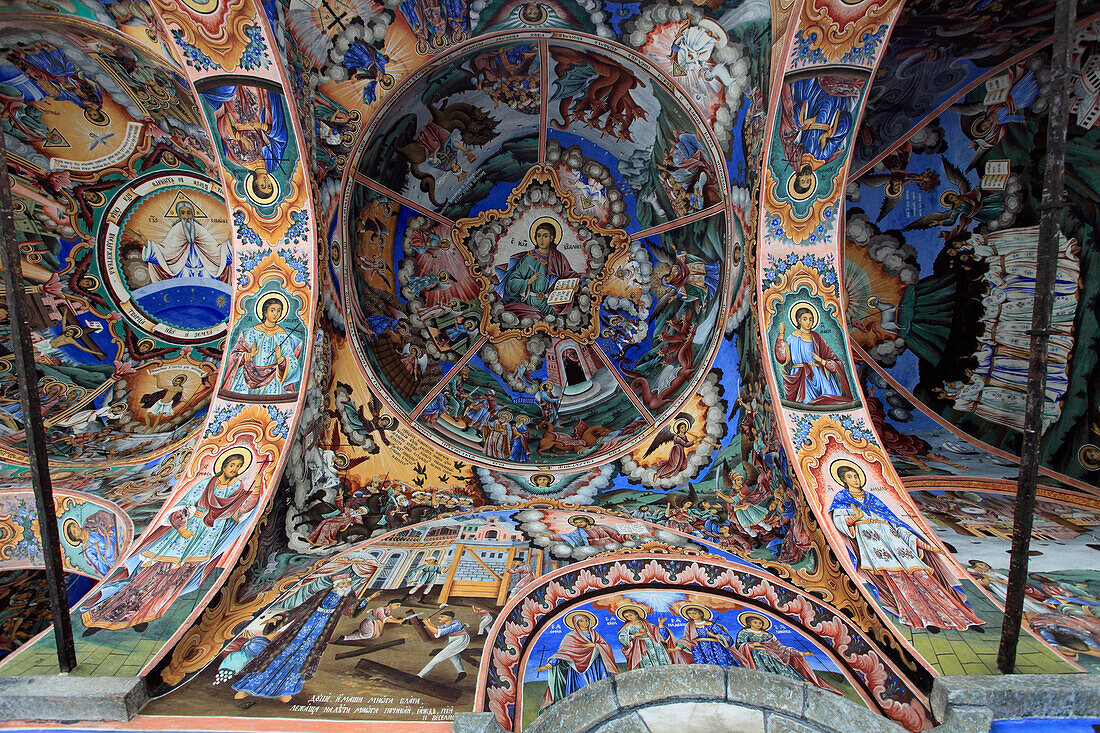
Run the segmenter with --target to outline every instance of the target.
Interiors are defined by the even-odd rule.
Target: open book
[[[983,190],[1003,190],[1006,188],[1008,179],[1011,173],[1010,165],[1010,161],[1006,160],[991,160],[986,163],[985,172],[981,179],[980,186]]]
[[[570,304],[573,300],[580,278],[574,277],[572,278],[561,278],[555,281],[547,298],[547,305],[563,305]]]

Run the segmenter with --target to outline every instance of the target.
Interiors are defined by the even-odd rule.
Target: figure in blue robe
[[[227,85],[212,88],[201,92],[200,97],[212,109],[216,130],[215,137],[220,146],[222,155],[229,161],[251,172],[253,179],[249,193],[259,201],[267,202],[279,193],[274,175],[280,169],[290,137],[290,129],[286,114],[283,97],[280,93],[256,86]]]
[[[510,460],[514,462],[530,462],[529,447],[529,426],[525,423],[516,423],[513,427],[513,434],[510,446]]]
[[[685,606],[682,613],[688,623],[678,643],[679,648],[691,655],[691,662],[698,664],[712,664],[724,666],[743,666],[734,649],[736,641],[724,626],[714,621],[710,610],[693,605]]]
[[[239,678],[231,685],[237,691],[236,698],[241,699],[251,696],[277,699],[287,703],[294,695],[301,692],[304,682],[315,675],[319,661],[335,630],[341,615],[354,611],[358,600],[352,592],[350,576],[338,576],[327,590],[323,589],[314,594],[305,604],[290,614],[289,627],[242,668]]]
[[[363,91],[363,102],[368,104],[376,100],[376,83],[386,72],[385,68],[390,59],[382,51],[358,39],[349,46],[342,60],[342,64],[355,79],[369,79]]]

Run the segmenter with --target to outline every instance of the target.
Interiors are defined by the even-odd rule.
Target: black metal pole
[[[25,431],[31,479],[34,491],[60,671],[71,672],[77,663],[61,558],[60,540],[50,477],[37,376],[29,328],[26,318],[26,307],[19,246],[15,233],[6,149],[4,135],[0,133],[0,238],[0,256],[13,348],[13,364],[17,376]]]
[[[1038,475],[1046,386],[1047,355],[1060,237],[1070,82],[1069,67],[1076,14],[1076,0],[1057,0],[1051,66],[1050,107],[1047,132],[1047,143],[1037,258],[1035,299],[1033,307],[1025,421],[1014,518],[1010,565],[1003,626],[997,662],[1001,674],[1014,673],[1017,645],[1023,619],[1023,606]]]

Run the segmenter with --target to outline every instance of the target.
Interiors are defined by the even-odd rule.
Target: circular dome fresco
[[[729,302],[730,217],[720,152],[697,110],[661,72],[618,46],[572,34],[526,33],[476,41],[430,63],[393,92],[364,133],[343,201],[345,293],[357,356],[377,393],[402,423],[456,458],[515,471],[572,471],[620,457],[667,424],[673,434],[690,428],[697,418],[685,406],[715,356]]]
[[[0,20],[0,120],[4,124],[15,231],[19,241],[26,305],[50,459],[55,467],[137,463],[164,454],[190,439],[205,418],[221,358],[231,297],[230,221],[217,176],[217,162],[187,80],[153,49],[116,32],[61,18],[22,20]],[[0,462],[25,465],[29,460],[7,317],[0,313]],[[0,292],[0,310],[7,310],[6,295]]]

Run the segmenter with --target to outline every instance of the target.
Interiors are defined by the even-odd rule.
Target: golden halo
[[[546,487],[548,487],[554,483],[554,478],[553,474],[545,473],[537,473],[530,477],[529,481],[532,485],[536,485],[534,480],[543,478],[547,479]]]
[[[70,517],[63,522],[61,534],[66,543],[74,547],[81,547],[81,539],[76,533],[80,531],[81,527],[75,518]]]
[[[553,216],[543,216],[536,219],[532,224],[529,231],[531,241],[534,242],[536,229],[543,223],[547,223],[553,226],[555,233],[553,245],[557,244],[561,241],[562,233],[562,226]]]
[[[238,446],[227,449],[220,454],[215,461],[213,469],[215,474],[220,474],[226,462],[232,457],[236,456],[241,458],[243,462],[239,473],[246,471],[252,463],[253,457],[251,450],[242,446]]]
[[[1078,450],[1078,460],[1082,465],[1090,470],[1095,470],[1100,469],[1100,448],[1093,444],[1085,444]]]
[[[246,177],[244,184],[246,196],[258,205],[268,205],[274,203],[277,199],[279,195],[279,188],[278,181],[268,173],[268,177],[272,182],[272,191],[269,197],[261,197],[254,187],[256,177],[254,172],[250,172]]]
[[[525,425],[530,422],[530,418],[525,414],[518,414],[515,419],[515,423],[518,425]]]
[[[575,619],[582,616],[588,618],[590,622],[590,628],[595,628],[598,623],[597,617],[593,614],[587,611],[582,610],[579,610],[568,613],[564,618],[564,624],[569,628],[575,630]]]
[[[697,609],[703,612],[703,620],[709,621],[713,619],[713,613],[710,609],[698,604],[685,604],[678,610],[678,615],[690,622],[695,620],[687,618],[686,611],[689,609]]]
[[[816,328],[820,320],[820,316],[818,310],[811,302],[804,301],[798,301],[792,305],[789,311],[789,318],[791,322],[796,329],[800,328],[795,314],[803,307],[807,308],[812,312],[813,321],[810,328],[812,329]]]
[[[615,614],[620,620],[627,621],[623,617],[624,612],[629,609],[633,609],[637,612],[640,619],[644,620],[648,615],[647,610],[640,605],[632,603],[627,603],[620,606],[616,609]]]
[[[502,410],[497,413],[497,418],[502,421],[507,422],[511,421],[513,419],[513,415],[510,411],[506,410]]]
[[[541,384],[540,390],[544,392],[548,392],[553,391],[554,387],[553,382],[546,381]]]
[[[833,479],[842,487],[846,487],[848,485],[840,479],[838,473],[841,468],[848,467],[855,470],[860,479],[861,486],[865,486],[867,480],[865,471],[856,463],[848,459],[838,459],[830,463],[829,472]]]
[[[939,200],[942,206],[949,208],[953,207],[954,204],[950,203],[948,197],[952,195],[956,197],[959,195],[959,192],[953,189],[949,189],[941,194]]]
[[[763,630],[769,630],[772,624],[770,619],[758,613],[747,611],[742,613],[738,617],[738,621],[744,628],[748,628],[748,619],[753,618],[758,618],[762,620],[763,624]]]
[[[255,307],[254,311],[258,323],[262,323],[264,319],[263,307],[265,303],[272,299],[278,300],[282,306],[282,316],[279,321],[286,317],[290,311],[288,299],[282,294],[275,291],[271,291],[266,293],[262,293],[255,302]]]
[[[548,18],[548,10],[539,3],[529,2],[521,6],[518,15],[518,19],[527,26],[536,26],[544,24]],[[524,11],[532,5],[537,9],[538,13],[536,17],[529,18],[524,15]]]
[[[796,190],[795,186],[801,173],[797,170],[792,173],[788,180],[786,188],[788,194],[793,201],[804,201],[814,196],[818,183],[816,174],[811,170],[810,174],[813,179],[813,184],[806,191],[800,192]]]
[[[685,425],[689,430],[691,427],[691,423],[686,419],[682,418],[675,420],[672,424],[672,429],[674,433],[678,433],[681,424]]]
[[[985,137],[992,130],[994,125],[992,118],[988,115],[983,115],[974,121],[971,126],[971,132],[976,137]]]
[[[580,519],[587,519],[590,523],[594,524],[594,520],[590,517],[586,515],[580,514],[569,517],[567,521],[570,525],[576,526],[573,520]]]

